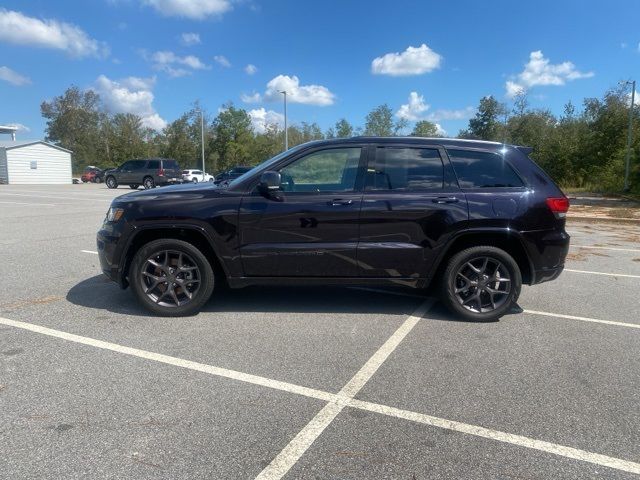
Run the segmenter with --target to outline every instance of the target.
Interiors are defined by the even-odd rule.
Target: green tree
[[[395,125],[393,121],[393,113],[391,109],[386,103],[375,108],[367,114],[365,122],[365,128],[364,135],[371,136],[392,136],[395,132]]]
[[[354,128],[345,118],[341,118],[335,125],[335,136],[338,138],[349,138],[354,136]]]
[[[504,105],[500,103],[492,96],[485,96],[480,101],[478,109],[475,117],[470,119],[468,130],[464,131],[462,135],[483,140],[503,141],[503,125],[500,121],[502,117],[506,114],[506,109]]]
[[[101,102],[98,94],[90,90],[82,91],[76,86],[71,86],[61,95],[48,102],[41,102],[41,114],[46,120],[45,139],[73,152],[73,170],[78,171],[89,164],[100,165],[106,160],[100,155],[100,140]]]
[[[117,165],[122,163],[127,160],[134,158],[142,158],[149,157],[153,149],[152,145],[150,141],[153,133],[150,129],[143,127],[141,117],[130,113],[128,114],[116,114],[109,122],[110,124],[109,133],[111,137],[108,142],[111,160]]]
[[[253,140],[253,133],[250,115],[243,109],[235,108],[232,103],[227,103],[223,108],[213,122],[213,139],[211,143],[211,150],[217,154],[218,170],[224,170],[237,165],[251,163],[250,152],[251,154],[251,143]]]
[[[436,124],[426,120],[421,120],[416,123],[412,132],[410,136],[427,137],[439,137],[438,128]]]

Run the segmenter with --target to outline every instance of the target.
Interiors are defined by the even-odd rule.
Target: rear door
[[[265,197],[255,189],[243,198],[240,211],[241,253],[244,271],[247,276],[316,277],[355,277],[357,273],[356,251],[358,239],[358,220],[362,196],[360,185],[362,180],[365,148],[358,146],[339,146],[335,147],[322,147],[311,152],[302,153],[280,168],[282,183],[280,190]]]
[[[443,148],[436,146],[397,145],[381,145],[374,148],[367,167],[360,221],[360,240],[357,252],[359,275],[365,277],[424,278],[452,233],[466,225],[468,218],[468,211],[466,198],[457,185],[453,171]]]
[[[167,181],[174,180],[181,180],[182,176],[180,168],[176,160],[168,159],[163,159],[162,162],[162,169],[163,167],[165,177]]]

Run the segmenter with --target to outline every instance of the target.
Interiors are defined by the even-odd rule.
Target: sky
[[[363,126],[368,111],[387,102],[397,118],[409,121],[407,134],[417,120],[432,120],[444,133],[454,136],[466,126],[481,98],[490,94],[511,107],[516,93],[525,91],[532,108],[547,108],[560,115],[566,102],[579,106],[585,97],[598,97],[622,80],[634,79],[640,67],[640,31],[637,27],[637,0],[564,0],[525,2],[494,0],[439,1],[281,0],[0,0],[0,125],[19,125],[18,139],[44,138],[46,125],[40,114],[40,103],[61,94],[71,85],[98,92],[110,112],[140,114],[146,126],[159,130],[198,102],[213,116],[228,101],[248,111],[258,132],[268,123],[283,122],[282,90],[288,91],[288,122],[316,122],[325,130],[344,117],[356,126]]]

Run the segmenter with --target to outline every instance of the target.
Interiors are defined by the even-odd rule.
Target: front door
[[[467,200],[457,185],[454,173],[442,148],[399,144],[376,147],[373,161],[368,164],[360,220],[360,241],[357,253],[360,277],[390,277],[416,279],[425,277],[429,271],[435,258],[444,246],[452,233],[466,225],[468,220]]]
[[[240,211],[241,253],[245,276],[315,277],[353,277],[357,275],[356,253],[358,238],[358,220],[362,197],[358,183],[362,180],[364,147],[347,147],[331,148],[324,147],[310,153],[306,152],[279,169],[282,181],[279,191],[264,195],[255,189],[243,198]]]

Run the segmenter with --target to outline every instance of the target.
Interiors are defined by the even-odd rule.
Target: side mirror
[[[264,192],[269,192],[274,191],[280,189],[281,185],[281,176],[279,172],[271,171],[267,171],[262,173],[259,184],[259,189]]]

